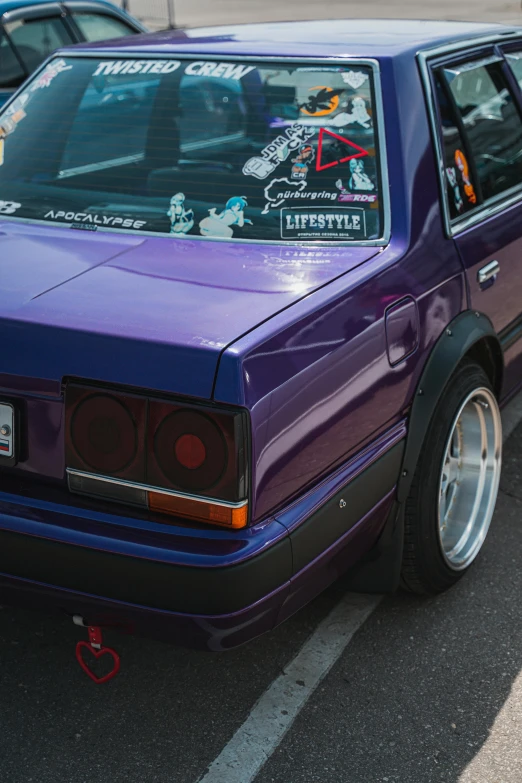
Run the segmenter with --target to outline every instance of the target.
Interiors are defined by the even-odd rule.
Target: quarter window
[[[519,186],[522,180],[522,122],[502,71],[502,62],[491,59],[443,68],[442,76],[449,90],[448,96],[453,103],[458,115],[457,119],[466,148],[454,151],[454,159],[461,176],[456,180],[462,183],[464,192],[462,198],[473,206],[481,199],[486,201]],[[473,171],[477,172],[477,189],[473,182]]]

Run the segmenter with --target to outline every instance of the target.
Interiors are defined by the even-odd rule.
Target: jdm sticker
[[[242,170],[243,174],[253,176],[259,179],[264,179],[274,172],[277,167],[288,158],[291,152],[298,148],[314,135],[315,129],[296,123],[285,130],[285,133],[279,135],[261,151],[259,156],[252,157],[245,163]]]
[[[332,238],[348,240],[353,239],[363,239],[366,233],[364,209],[348,207],[319,207],[314,209],[304,208],[282,208],[281,213],[281,237],[285,239],[311,239]]]
[[[300,105],[299,108],[304,115],[315,117],[328,115],[334,112],[339,106],[339,96],[344,92],[344,88],[338,89],[334,89],[328,86],[317,86],[309,88],[309,92],[313,90],[320,90],[317,94],[309,97],[307,102]]]
[[[200,233],[203,236],[230,238],[233,236],[233,231],[232,226],[237,226],[242,227],[246,224],[252,225],[252,221],[244,217],[244,210],[248,205],[246,197],[243,196],[230,198],[227,202],[225,208],[221,213],[217,214],[217,209],[213,208],[209,210],[209,216],[205,218],[199,223]]]

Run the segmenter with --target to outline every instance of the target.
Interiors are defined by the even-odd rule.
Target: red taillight
[[[136,504],[136,498],[146,499],[148,507],[168,513],[200,519],[234,527],[246,525],[247,514],[246,441],[246,413],[184,404],[69,383],[66,392],[66,462],[71,490],[88,494],[104,495],[115,500]],[[164,498],[155,496],[154,489],[163,490]],[[88,481],[88,475],[96,479],[95,483]],[[71,482],[71,474],[76,474],[76,479]]]
[[[191,434],[183,434],[175,442],[174,450],[176,459],[180,465],[187,469],[194,470],[200,468],[206,459],[207,453],[204,443],[198,436]]]

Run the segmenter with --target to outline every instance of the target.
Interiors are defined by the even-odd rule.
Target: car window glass
[[[22,67],[8,39],[0,25],[0,88],[13,88],[17,86],[22,82],[25,75]]]
[[[485,201],[520,185],[522,178],[522,121],[506,82],[500,62],[487,62],[483,61],[444,69],[443,73],[460,116],[466,137],[467,144],[478,176],[478,185]],[[464,176],[473,165],[465,157],[457,156],[456,162]]]
[[[104,14],[73,12],[74,20],[79,28],[81,33],[85,40],[91,42],[114,38],[122,37],[134,34],[136,31],[123,21],[117,18]]]
[[[450,214],[452,220],[470,211],[478,203],[472,174],[467,165],[464,145],[453,107],[440,76],[435,74],[435,89],[441,127],[444,161],[444,170]]]
[[[522,51],[518,52],[511,52],[506,54],[506,59],[514,73],[520,87],[522,88]]]
[[[6,29],[13,44],[16,48],[19,56],[24,63],[29,72],[33,70],[57,48],[74,42],[61,18],[57,16],[34,19],[20,20],[6,24]]]
[[[109,75],[100,80],[95,78],[85,91],[71,126],[60,167],[63,172],[70,173],[79,167],[113,166],[120,165],[124,162],[138,161],[144,158],[151,111],[160,79],[151,77],[145,80],[130,76],[122,76],[118,77]]]
[[[184,59],[112,54],[106,57],[58,57],[48,63],[0,116],[0,126],[5,126],[4,161],[0,168],[1,197],[18,204],[16,216],[63,223],[92,229],[115,228],[207,238],[282,241],[306,240],[366,242],[380,239],[383,229],[383,203],[376,105],[372,68],[356,63],[314,65],[292,62]]]

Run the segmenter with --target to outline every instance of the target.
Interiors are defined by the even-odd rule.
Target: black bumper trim
[[[392,489],[398,478],[404,445],[401,441],[332,498],[289,535],[281,539],[264,552],[241,563],[229,567],[201,568],[175,565],[96,550],[0,529],[0,573],[111,600],[115,600],[156,609],[187,614],[220,615],[240,611],[281,587],[351,528]],[[342,497],[347,504],[341,509],[338,504]]]

